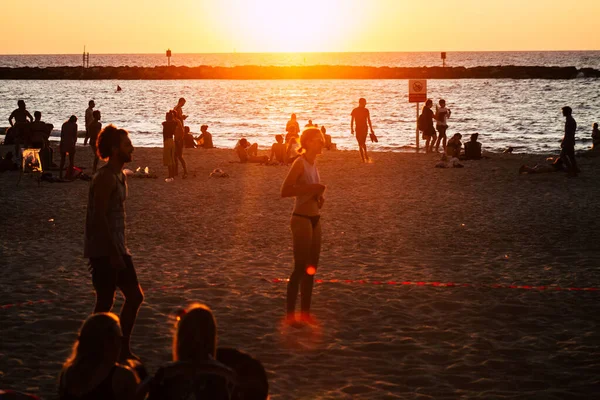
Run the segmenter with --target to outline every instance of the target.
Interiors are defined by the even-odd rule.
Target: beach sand
[[[312,308],[320,326],[295,329],[282,325],[286,285],[272,279],[287,278],[292,268],[290,217],[293,200],[280,198],[279,191],[288,167],[232,163],[232,150],[185,150],[191,177],[165,184],[166,171],[161,165],[161,149],[139,148],[129,168],[149,166],[159,179],[129,179],[130,196],[126,204],[128,242],[146,296],[133,333],[133,348],[152,372],[169,360],[175,310],[194,301],[206,302],[217,316],[220,345],[237,347],[259,358],[266,367],[273,399],[453,399],[460,398],[545,399],[594,398],[600,388],[600,291],[529,290],[492,287],[497,284],[587,288],[600,287],[600,245],[598,237],[600,159],[579,159],[583,173],[573,180],[563,174],[517,175],[519,165],[545,161],[543,156],[493,154],[489,160],[465,162],[463,169],[434,169],[438,156],[374,152],[372,164],[361,164],[357,152],[326,152],[319,160],[321,179],[328,187],[322,215],[323,247],[317,279],[341,281],[315,284]],[[37,184],[29,175],[15,188],[18,173],[0,173],[0,281],[1,305],[41,300],[53,302],[0,309],[0,387],[26,391],[53,399],[59,370],[95,301],[90,276],[82,252],[88,181]],[[373,284],[372,281],[469,283],[475,287],[436,287],[429,285]],[[79,148],[76,163],[91,171],[90,150]],[[230,178],[208,178],[213,168],[224,168]],[[370,283],[348,283],[344,280],[366,280]],[[123,300],[117,295],[116,311]]]

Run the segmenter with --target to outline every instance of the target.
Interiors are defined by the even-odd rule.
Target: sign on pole
[[[409,80],[409,102],[413,103],[420,102],[425,102],[427,99],[427,80],[423,79],[418,80]]]
[[[416,151],[419,152],[420,143],[419,142],[419,129],[418,125],[419,111],[419,102],[426,102],[427,98],[427,80],[422,79],[420,80],[409,80],[409,103],[416,103],[416,116],[417,120],[416,133]]]

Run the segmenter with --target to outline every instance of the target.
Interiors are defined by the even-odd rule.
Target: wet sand
[[[322,217],[324,241],[317,279],[341,281],[315,284],[313,308],[319,327],[298,329],[282,326],[286,283],[272,283],[275,278],[287,278],[293,265],[289,221],[293,201],[278,195],[288,167],[230,163],[234,156],[231,150],[185,150],[191,173],[188,179],[165,184],[160,149],[137,148],[130,169],[148,166],[159,179],[129,179],[130,195],[126,205],[129,244],[146,297],[133,334],[133,347],[152,372],[169,359],[175,309],[192,301],[206,302],[216,313],[221,345],[238,347],[261,359],[268,372],[273,399],[454,399],[458,398],[549,399],[593,398],[600,387],[600,291],[567,291],[494,288],[495,284],[600,288],[599,200],[600,159],[579,159],[584,174],[573,180],[563,174],[517,175],[518,166],[544,161],[542,156],[493,154],[490,160],[465,162],[463,169],[434,169],[437,156],[374,152],[372,164],[361,164],[357,152],[326,152],[319,160],[321,178],[328,187]],[[55,396],[57,375],[82,321],[93,308],[94,296],[82,249],[88,182],[36,184],[28,175],[16,188],[17,173],[0,173],[0,281],[1,305],[48,299],[53,302],[0,309],[0,387],[28,391],[50,399]],[[477,287],[454,287],[345,283],[349,280],[470,283]],[[91,171],[90,150],[79,149],[76,163]],[[208,178],[213,168],[224,168],[230,178]]]

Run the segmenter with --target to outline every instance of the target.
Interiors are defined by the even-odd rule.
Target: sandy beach
[[[312,307],[320,327],[296,329],[283,326],[285,284],[273,280],[288,277],[292,267],[290,217],[293,200],[280,198],[279,189],[289,167],[233,163],[233,150],[185,150],[190,178],[165,184],[161,148],[138,148],[129,169],[148,166],[158,179],[129,179],[129,198],[126,204],[128,242],[145,296],[132,337],[133,348],[152,372],[169,360],[175,309],[194,301],[206,302],[217,317],[220,345],[237,347],[259,358],[268,370],[272,399],[591,399],[600,388],[600,291],[550,290],[554,288],[600,288],[600,245],[598,241],[600,206],[600,159],[579,158],[582,175],[572,179],[563,174],[518,175],[519,165],[544,162],[544,155],[490,154],[491,159],[465,162],[463,169],[434,169],[438,156],[421,154],[373,153],[373,163],[363,165],[356,151],[327,152],[318,160],[322,182],[328,186],[322,216],[323,246],[317,278],[327,281],[316,284]],[[51,302],[0,308],[0,388],[26,391],[49,399],[55,397],[58,373],[82,322],[93,309],[94,294],[83,253],[83,232],[89,182],[37,183],[27,175],[16,188],[18,172],[0,174],[0,306],[46,299]],[[466,283],[471,287],[450,287],[427,285],[376,284],[372,281]],[[91,171],[91,150],[79,148],[75,163]],[[493,285],[546,286],[545,290],[512,289]],[[210,171],[222,167],[230,178],[209,178]]]

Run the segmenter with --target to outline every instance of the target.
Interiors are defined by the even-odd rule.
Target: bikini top
[[[320,183],[320,178],[316,163],[312,164],[309,163],[304,156],[299,157],[303,163],[303,168],[304,170],[303,175],[304,183],[309,184],[316,184]],[[305,203],[314,197],[314,195],[311,194],[307,195],[296,196],[296,200],[295,207],[296,208]]]

